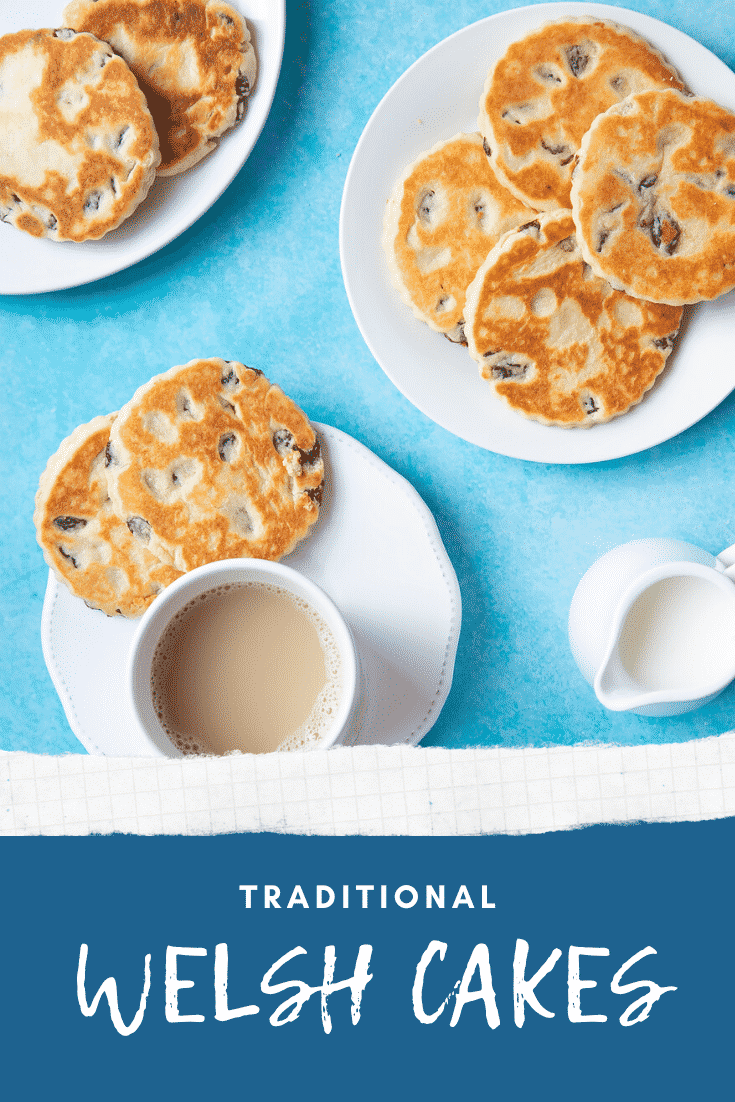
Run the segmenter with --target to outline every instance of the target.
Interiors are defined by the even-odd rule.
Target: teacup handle
[[[721,552],[717,557],[717,569],[735,581],[735,543]]]

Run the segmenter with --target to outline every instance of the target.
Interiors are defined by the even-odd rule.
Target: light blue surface
[[[163,251],[126,272],[77,290],[0,300],[3,390],[0,405],[1,684],[0,747],[52,753],[83,752],[66,721],[42,659],[39,625],[47,571],[32,528],[33,497],[46,460],[76,425],[121,406],[147,378],[198,355],[219,355],[257,366],[298,401],[311,417],[352,434],[413,483],[432,511],[457,572],[465,608],[452,693],[425,746],[561,744],[590,739],[626,743],[682,740],[721,732],[735,726],[735,685],[702,710],[677,718],[660,720],[603,712],[573,663],[566,637],[567,611],[576,583],[593,560],[616,543],[648,536],[673,536],[716,552],[735,541],[735,395],[686,433],[641,455],[602,464],[567,468],[506,459],[464,443],[430,422],[399,394],[370,355],[354,323],[342,284],[338,252],[338,216],[342,189],[351,154],[370,113],[397,77],[427,49],[460,27],[511,5],[462,0],[451,4],[349,0],[288,1],[286,51],[273,109],[255,150],[239,175],[208,214]],[[627,5],[678,27],[735,67],[733,0],[704,5],[651,1]],[[12,229],[1,226],[0,251],[12,249]]]

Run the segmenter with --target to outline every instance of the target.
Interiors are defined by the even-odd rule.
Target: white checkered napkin
[[[259,831],[335,835],[469,835],[485,833],[538,833],[596,823],[702,820],[735,815],[735,731],[723,735],[681,743],[630,747],[589,745],[532,749],[483,748],[463,750],[372,746],[316,751],[185,759],[96,757],[83,755],[47,756],[18,752],[0,753],[0,835],[85,835],[90,833],[195,834]]]

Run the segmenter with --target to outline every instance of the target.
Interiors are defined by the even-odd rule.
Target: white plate
[[[560,3],[514,9],[477,22],[439,43],[403,74],[378,105],[359,140],[346,178],[340,218],[340,249],[344,281],[355,319],[372,354],[400,391],[429,418],[465,440],[506,456],[551,463],[597,462],[631,454],[669,439],[704,417],[735,388],[735,293],[689,311],[675,353],[651,393],[629,413],[608,423],[582,430],[543,426],[510,411],[479,376],[477,366],[464,348],[451,344],[414,317],[392,285],[381,245],[383,211],[395,182],[407,165],[436,143],[462,131],[476,131],[479,100],[489,68],[515,40],[548,21],[570,14],[607,18],[631,27],[665,53],[692,89],[735,111],[735,74],[703,46],[668,25],[631,10],[598,4]]]
[[[364,702],[357,726],[343,741],[351,744],[417,744],[438,718],[450,688],[461,621],[461,600],[456,576],[429,510],[410,484],[354,439],[334,428],[317,424],[327,468],[326,490],[316,531],[284,561],[318,584],[337,604],[353,631],[364,675]],[[138,621],[113,618],[89,609],[50,573],[43,609],[41,632],[45,661],[73,732],[90,753],[118,756],[152,756],[152,744],[137,733],[128,708],[125,687],[126,658]]]
[[[221,138],[217,149],[192,168],[178,176],[156,179],[146,198],[130,218],[100,240],[81,243],[38,240],[9,226],[1,225],[3,260],[0,270],[0,294],[40,293],[78,286],[118,272],[153,254],[188,228],[217,200],[247,159],[265,123],[274,96],[283,53],[285,26],[285,0],[229,0],[246,18],[254,42],[258,61],[257,82],[243,120]],[[67,0],[0,0],[0,35],[27,28],[60,27]]]

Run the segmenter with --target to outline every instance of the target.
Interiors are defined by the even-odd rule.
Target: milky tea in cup
[[[344,693],[342,660],[336,639],[324,619],[303,597],[278,585],[276,578],[273,583],[262,581],[229,582],[197,594],[173,616],[156,645],[151,666],[151,697],[157,718],[172,744],[184,754],[224,754],[234,751],[257,753],[316,746],[333,727]]]

